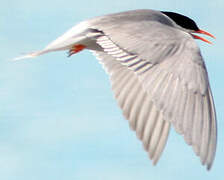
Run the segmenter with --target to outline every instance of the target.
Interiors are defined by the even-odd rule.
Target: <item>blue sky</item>
[[[29,0],[12,0],[6,1],[2,0],[0,10],[0,100],[0,178],[6,180],[85,180],[89,179],[100,180],[133,180],[137,179],[146,180],[160,180],[165,179],[169,180],[190,179],[223,179],[223,162],[224,135],[223,131],[224,125],[224,105],[223,101],[224,97],[223,70],[224,65],[223,56],[224,25],[223,16],[224,4],[223,0],[206,1],[202,0],[194,1],[190,0],[186,1],[174,0],[165,1],[153,0],[121,0],[105,1],[101,0],[91,1],[84,0],[80,1],[41,0],[37,1]],[[157,166],[153,167],[134,132],[130,130],[127,121],[122,117],[121,112],[113,98],[108,77],[93,55],[89,51],[84,51],[70,58],[63,52],[52,53],[33,59],[14,62],[9,60],[28,51],[39,50],[80,21],[99,15],[133,9],[143,9],[143,8],[174,11],[184,14],[193,18],[201,28],[210,32],[217,37],[212,46],[202,42],[198,42],[207,66],[216,106],[218,122],[218,147],[215,161],[210,172],[206,171],[192,151],[191,147],[186,145],[182,137],[172,130],[166,148]]]

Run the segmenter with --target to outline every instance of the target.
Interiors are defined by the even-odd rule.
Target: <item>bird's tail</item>
[[[69,50],[75,46],[75,47],[79,49],[75,49],[75,53],[77,50],[77,52],[81,50],[79,45],[86,41],[88,39],[86,35],[86,34],[88,31],[88,24],[85,22],[83,22],[75,26],[68,31],[64,34],[52,42],[48,45],[44,49],[40,51],[32,52],[28,54],[15,58],[13,59],[15,60],[19,60],[23,59],[32,58],[46,53],[54,51]],[[78,45],[78,47],[77,47],[74,45]]]
[[[29,58],[33,58],[41,55],[47,53],[51,51],[49,50],[40,50],[42,51],[37,51],[29,53],[25,55],[20,56],[13,59],[13,61],[16,61]]]

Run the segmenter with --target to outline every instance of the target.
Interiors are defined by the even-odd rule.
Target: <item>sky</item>
[[[98,180],[158,180],[201,179],[206,180],[211,179],[220,180],[224,178],[223,172],[224,126],[224,96],[223,69],[224,65],[223,56],[224,23],[223,18],[224,0],[207,1],[203,0],[192,1],[170,0],[165,1],[157,0],[115,0],[111,1],[99,0],[66,1],[54,0],[11,0],[5,1],[1,0],[0,13],[0,146],[0,179],[9,180],[85,180],[93,179]],[[113,97],[108,77],[101,66],[90,52],[85,51],[68,58],[66,52],[60,52],[52,53],[33,59],[12,62],[13,58],[28,52],[41,49],[77,23],[88,18],[114,12],[126,11],[132,9],[154,9],[178,12],[194,19],[200,27],[215,35],[217,39],[210,45],[202,42],[198,42],[206,63],[216,106],[218,126],[218,142],[216,158],[212,168],[209,172],[202,166],[190,147],[186,145],[182,137],[172,130],[169,137],[168,142],[160,160],[157,165],[153,166],[142,146],[141,142],[137,139],[134,132],[129,129],[128,123],[124,118]]]

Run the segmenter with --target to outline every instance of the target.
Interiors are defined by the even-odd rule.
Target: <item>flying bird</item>
[[[178,13],[152,10],[134,10],[130,11],[96,17],[82,22],[73,27],[42,50],[25,55],[15,59],[32,58],[50,52],[64,50],[68,50],[69,56],[77,53],[85,49],[91,50],[96,55],[108,74],[109,74],[115,98],[123,112],[124,117],[128,120],[131,128],[136,131],[137,137],[142,141],[144,148],[148,153],[151,160],[156,164],[160,157],[166,144],[171,124],[175,130],[183,136],[186,143],[192,146],[195,153],[199,157],[202,164],[206,166],[208,170],[211,168],[216,152],[217,134],[216,115],[213,99],[206,68],[199,48],[195,41],[197,39],[210,43],[207,39],[194,34],[196,33],[203,34],[215,38],[212,34],[200,29],[192,19]]]

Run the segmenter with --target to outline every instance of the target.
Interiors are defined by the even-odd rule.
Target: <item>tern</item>
[[[208,170],[211,168],[216,152],[217,134],[216,113],[206,67],[199,48],[195,41],[197,39],[210,43],[207,39],[194,34],[196,33],[203,34],[215,38],[212,34],[200,29],[193,20],[183,15],[172,12],[142,9],[144,10],[135,10],[101,16],[84,21],[76,25],[54,41],[41,51],[33,52],[24,56],[16,58],[15,60],[34,57],[50,52],[64,50],[68,50],[68,57],[85,49],[93,51],[109,75],[114,96],[123,112],[124,117],[128,120],[131,128],[136,131],[137,136],[142,142],[144,147],[153,163],[156,164],[160,157],[166,144],[171,124],[177,132],[183,136],[186,143],[192,146],[195,153],[199,157],[202,164],[206,166]]]

